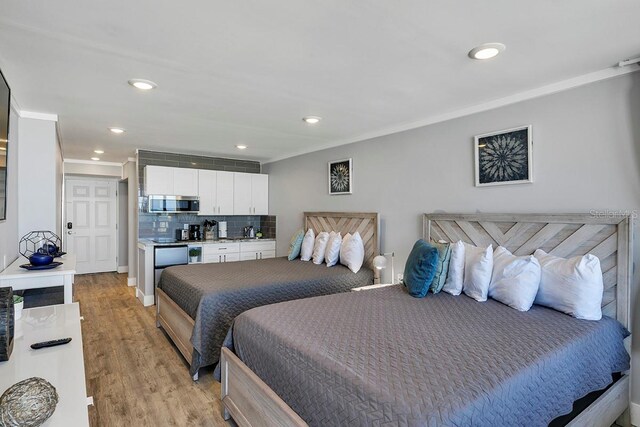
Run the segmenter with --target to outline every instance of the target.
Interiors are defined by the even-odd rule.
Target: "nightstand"
[[[398,285],[396,284],[373,284],[375,285],[361,286],[363,287],[352,288],[351,291],[359,291],[375,289],[380,288]]]

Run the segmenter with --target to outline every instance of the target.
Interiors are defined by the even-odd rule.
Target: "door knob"
[[[67,233],[70,235],[71,235],[76,233],[73,231],[68,231]]]

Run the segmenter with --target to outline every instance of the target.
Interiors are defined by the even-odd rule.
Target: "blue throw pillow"
[[[435,293],[439,293],[443,287],[445,283],[448,272],[450,259],[451,255],[451,247],[450,243],[433,242],[432,244],[438,249],[439,255],[439,259],[437,265],[436,272],[433,279],[432,283],[430,287],[431,292]]]
[[[404,276],[404,283],[410,295],[414,297],[423,297],[427,294],[432,283],[437,269],[439,258],[438,249],[424,240],[418,240],[414,245],[405,265]]]
[[[301,229],[295,233],[291,239],[290,244],[288,256],[288,260],[291,261],[299,257],[300,255],[302,242],[304,237],[304,231]]]

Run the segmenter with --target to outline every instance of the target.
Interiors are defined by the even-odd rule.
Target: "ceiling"
[[[311,1],[161,1],[153,0],[85,2],[72,1],[0,0],[0,65],[22,110],[57,114],[65,158],[90,159],[94,149],[103,149],[102,161],[122,161],[135,153],[135,148],[236,157],[266,161],[360,138],[404,125],[609,67],[623,59],[640,55],[639,0],[545,0],[530,2],[507,0],[478,1],[420,0],[359,2],[339,0]],[[503,54],[489,61],[473,61],[466,56],[470,48],[485,42],[502,42],[508,47]],[[133,77],[156,81],[158,88],[147,93],[131,88],[126,82]],[[300,119],[307,114],[324,117],[318,125],[309,126]],[[125,128],[127,133],[117,136],[107,130],[111,125]],[[234,145],[247,144],[250,148],[240,153]]]

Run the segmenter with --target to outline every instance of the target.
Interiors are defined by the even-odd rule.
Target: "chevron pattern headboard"
[[[363,241],[365,250],[364,265],[373,270],[373,258],[379,254],[378,241],[378,213],[338,212],[305,212],[304,217],[305,231],[311,227],[316,235],[323,231],[332,232],[330,231],[341,232],[342,237],[349,233],[353,234],[359,232]]]
[[[616,318],[630,330],[629,314],[631,273],[632,261],[632,233],[630,217],[623,215],[603,218],[589,214],[423,214],[423,235],[426,240],[443,240],[454,242],[459,240],[479,246],[503,246],[516,255],[529,255],[539,248],[556,256],[571,257],[590,253],[597,256],[600,260],[603,273],[604,291],[602,306],[603,314]]]

